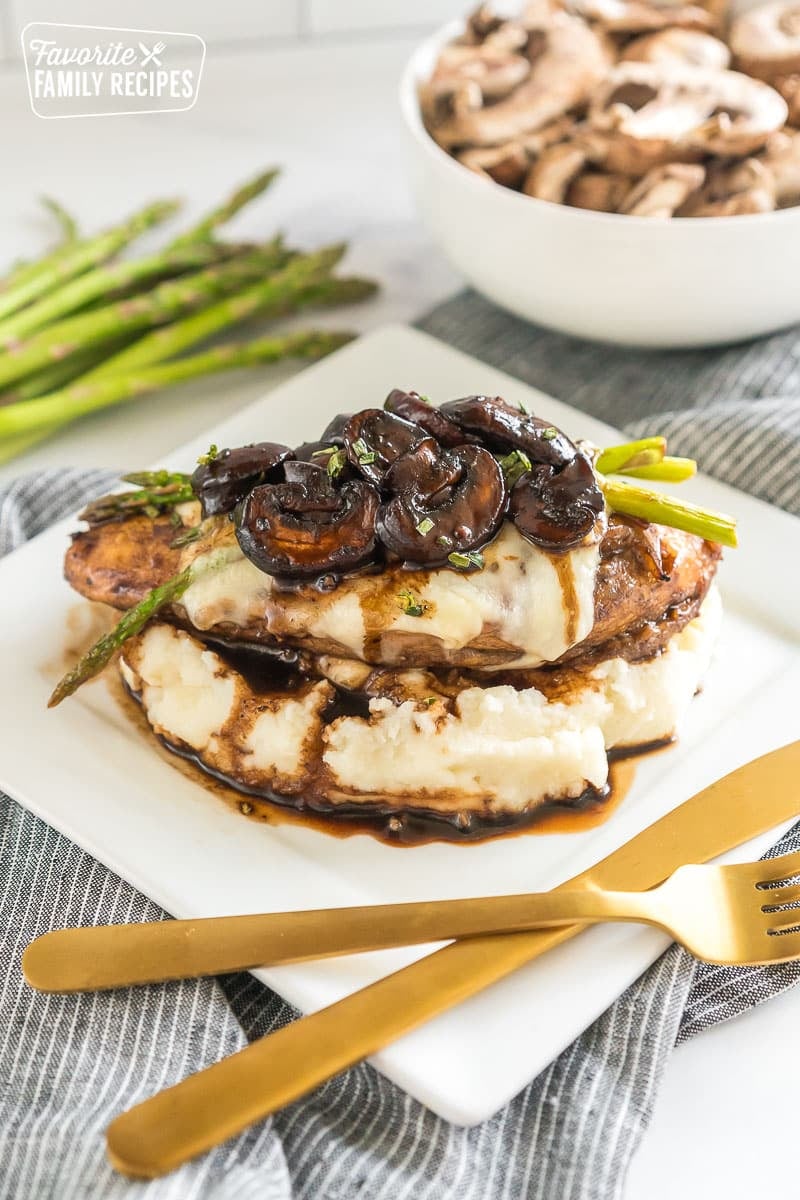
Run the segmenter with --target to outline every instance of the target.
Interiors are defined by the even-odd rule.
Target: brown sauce
[[[562,593],[562,604],[564,612],[566,645],[571,647],[576,641],[580,608],[577,593],[572,562],[569,555],[551,554],[550,558],[557,573]]]

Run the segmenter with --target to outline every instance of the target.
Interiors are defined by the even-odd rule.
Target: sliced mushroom
[[[450,564],[465,569],[480,566],[479,561],[458,561],[495,537],[503,518],[508,497],[502,472],[494,457],[481,447],[466,444],[445,451],[430,438],[397,460],[387,472],[385,483],[393,497],[379,509],[377,521],[378,536],[388,552],[412,565],[435,567]]]
[[[800,126],[800,74],[793,74],[774,78],[771,83],[788,104],[788,114],[787,123],[791,126]]]
[[[343,430],[343,443],[351,464],[373,484],[380,486],[388,469],[395,460],[414,448],[427,436],[423,428],[385,410],[372,408],[359,411],[352,416]]]
[[[630,192],[619,209],[621,213],[637,216],[664,218],[672,217],[703,184],[705,177],[705,170],[702,166],[683,163],[673,163],[657,167],[648,172]]]
[[[538,463],[522,476],[510,494],[510,516],[522,535],[541,548],[557,553],[564,553],[583,541],[593,528],[598,516],[604,511],[605,503],[590,461],[582,452],[577,452],[571,461],[559,471],[546,464]]]
[[[773,182],[774,192],[777,205],[782,208],[800,204],[800,133],[788,130],[774,136],[768,144],[759,161],[768,170]]]
[[[621,61],[637,61],[659,63],[675,63],[715,69],[725,69],[729,66],[731,57],[728,47],[719,39],[707,33],[693,29],[675,27],[664,29],[655,33],[636,38],[626,46],[621,56]]]
[[[631,180],[629,176],[589,170],[578,176],[569,187],[565,200],[567,204],[574,207],[603,212],[617,212],[631,189]]]
[[[773,0],[740,15],[732,24],[729,40],[737,68],[762,79],[766,80],[800,71],[800,3],[783,0]]]
[[[526,26],[536,45],[529,78],[505,99],[476,111],[464,112],[436,125],[435,135],[440,144],[450,147],[499,145],[540,129],[587,100],[592,89],[602,78],[610,62],[609,52],[601,38],[581,20],[562,11],[542,7],[529,25],[526,16]]]
[[[562,116],[551,122],[534,133],[524,136],[520,142],[529,159],[535,159],[551,146],[567,140],[577,132],[579,126],[572,116]]]
[[[750,158],[738,161],[709,164],[704,186],[687,199],[678,215],[686,217],[702,217],[718,215],[737,215],[757,212],[770,211],[776,207],[776,192],[774,180],[767,166],[756,158]]]
[[[786,121],[787,103],[768,85],[732,71],[718,71],[667,64],[628,62],[617,65],[595,93],[590,113],[590,125],[606,138],[606,166],[613,171],[636,173],[663,162],[692,161],[703,154],[746,155],[762,147],[770,135]]]
[[[294,452],[286,445],[264,442],[210,453],[196,468],[191,479],[193,491],[200,501],[203,518],[231,512],[240,500],[254,487],[278,476],[280,465],[294,457]]]
[[[557,428],[510,405],[500,397],[476,395],[448,402],[441,406],[441,411],[464,430],[477,435],[491,449],[504,452],[521,449],[533,462],[545,463],[560,469],[578,453],[575,445]]]
[[[450,45],[442,51],[430,81],[433,86],[458,82],[474,81],[480,88],[484,101],[497,101],[507,96],[530,75],[531,65],[527,57],[488,40],[478,46]]]
[[[384,404],[386,410],[421,427],[423,431],[436,439],[442,446],[452,447],[468,443],[475,443],[478,439],[466,433],[455,423],[447,418],[440,409],[433,406],[417,392],[408,392],[395,388],[387,397]]]
[[[503,186],[515,189],[520,188],[528,170],[529,160],[525,150],[518,142],[511,142],[499,147],[478,147],[463,151],[456,156],[461,163],[477,173],[486,177]]]
[[[571,184],[584,168],[587,158],[586,152],[579,144],[572,142],[561,142],[544,151],[529,170],[522,189],[529,196],[554,203],[564,203],[566,194]]]
[[[335,487],[324,470],[311,464],[298,462],[291,464],[290,478],[282,483],[261,485],[249,493],[236,509],[235,521],[237,541],[245,556],[265,573],[290,579],[320,577],[352,571],[370,562],[376,554],[375,524],[379,503],[378,493],[370,484],[360,479],[346,482],[340,487]]]
[[[712,27],[714,23],[713,17],[705,6],[680,3],[658,3],[645,0],[568,0],[568,10],[596,24],[611,33],[640,33],[674,27],[705,29]]]

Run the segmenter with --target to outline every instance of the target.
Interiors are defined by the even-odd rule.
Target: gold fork
[[[769,860],[730,866],[683,865],[658,887],[640,892],[607,890],[587,880],[580,889],[449,901],[440,901],[60,930],[43,935],[28,947],[22,960],[26,980],[38,990],[64,992],[102,989],[296,962],[344,954],[497,933],[521,932],[539,927],[619,921],[647,923],[665,930],[698,958],[720,964],[754,965],[800,958],[800,856],[799,852]]]

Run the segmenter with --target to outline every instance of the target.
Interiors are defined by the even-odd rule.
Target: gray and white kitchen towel
[[[611,1200],[622,1195],[627,1167],[648,1123],[665,1063],[676,1043],[737,1014],[796,983],[800,964],[737,970],[699,965],[675,945],[559,1058],[495,1117],[472,1130],[449,1126],[363,1063],[252,1130],[163,1180],[133,1184],[116,1175],[105,1160],[103,1130],[117,1112],[291,1020],[297,1014],[248,974],[85,996],[49,996],[32,993],[21,978],[20,955],[29,941],[49,929],[66,925],[151,920],[167,915],[86,853],[7,797],[0,795],[0,1200],[501,1200]],[[439,307],[421,323],[429,332],[635,435],[665,431],[674,452],[696,457],[705,471],[800,515],[800,331],[721,350],[647,354],[578,342],[516,320],[469,291]],[[0,552],[7,552],[109,485],[109,473],[63,470],[29,476],[0,491]],[[787,834],[771,854],[800,848],[800,824]],[[5,664],[5,687],[13,686],[13,664]]]

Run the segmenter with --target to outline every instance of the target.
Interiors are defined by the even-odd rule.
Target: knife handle
[[[121,987],[306,961],[339,955],[498,933],[527,931],[536,926],[592,922],[611,919],[652,920],[654,913],[654,894],[620,894],[588,889],[575,891],[559,890],[543,893],[333,909],[56,930],[31,942],[23,956],[23,970],[28,983],[39,990],[64,993]]]
[[[579,932],[582,926],[571,925],[548,930],[473,938],[451,944],[313,1014],[300,1019],[144,1101],[118,1116],[107,1129],[107,1151],[113,1167],[132,1178],[155,1178],[170,1171],[294,1101],[334,1075],[350,1067],[426,1021],[505,976],[533,958]]]

